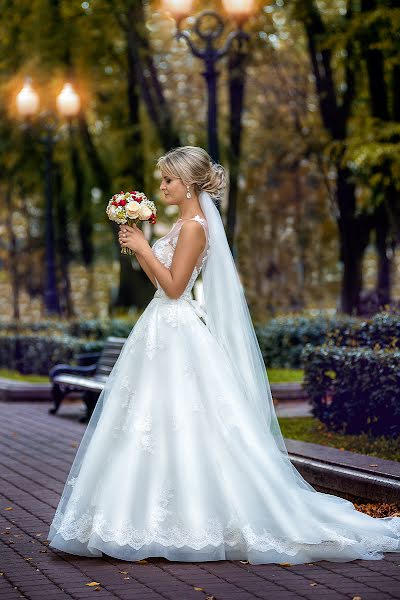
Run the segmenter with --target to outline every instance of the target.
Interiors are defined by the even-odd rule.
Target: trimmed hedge
[[[18,332],[25,335],[34,334],[61,335],[67,335],[69,332],[69,325],[67,322],[53,321],[25,322],[19,323],[13,322],[0,322],[0,335],[14,335]]]
[[[27,374],[48,375],[49,371],[55,364],[62,363],[72,363],[74,355],[84,352],[93,352],[101,350],[103,342],[92,342],[65,335],[48,337],[41,335],[9,336],[0,335],[0,368],[5,368],[13,370],[17,370],[22,374]],[[18,360],[18,343],[20,350],[20,356]]]
[[[310,344],[317,346],[324,344],[328,339],[331,332],[336,332],[336,336],[343,335],[354,326],[358,324],[359,320],[352,317],[340,317],[320,316],[316,317],[298,316],[271,319],[265,326],[256,328],[256,333],[265,363],[270,368],[298,368],[302,367],[301,354],[305,345]]]
[[[343,346],[353,346],[351,347],[363,346],[373,348],[385,348],[400,349],[400,315],[395,313],[386,313],[382,312],[375,315],[373,318],[361,321],[357,319],[354,323],[350,323],[348,327],[332,330],[328,336],[329,340],[336,345]]]
[[[0,368],[16,370],[23,374],[30,374],[47,375],[49,371],[56,363],[73,363],[73,359],[76,354],[101,351],[104,345],[104,340],[109,336],[128,337],[137,319],[130,321],[119,319],[94,319],[70,322],[45,321],[37,323],[25,323],[18,325],[14,323],[0,323]]]
[[[311,400],[312,406],[312,414],[334,431],[351,434],[365,433],[372,436],[386,435],[392,437],[400,436],[400,351],[375,350],[370,348],[354,348],[333,346],[314,347],[308,344],[301,355],[305,370],[304,386]]]
[[[43,321],[36,323],[22,323],[18,324],[14,322],[0,323],[0,335],[15,335],[18,333],[25,335],[39,334],[48,335],[65,335],[74,337],[101,340],[109,336],[127,337],[132,329],[137,319],[135,318],[130,320],[116,319],[89,319],[85,320],[68,322],[52,321]]]

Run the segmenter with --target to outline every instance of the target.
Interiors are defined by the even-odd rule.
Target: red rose
[[[121,199],[123,200],[120,200],[120,206],[125,206],[127,202],[125,199]]]

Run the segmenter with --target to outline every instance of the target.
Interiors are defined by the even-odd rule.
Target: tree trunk
[[[346,87],[340,102],[336,89],[332,61],[332,51],[330,47],[319,43],[324,41],[324,37],[327,33],[326,28],[315,0],[298,0],[298,5],[306,33],[309,53],[314,75],[322,122],[332,140],[342,142],[346,140],[348,122],[355,91],[353,55],[351,41],[347,46],[347,59],[344,70],[345,74]],[[338,213],[337,221],[339,233],[340,249],[340,259],[343,265],[342,281],[340,299],[340,310],[350,314],[356,311],[362,285],[362,258],[369,238],[370,228],[367,224],[368,220],[363,216],[357,217],[355,211],[356,207],[355,188],[351,180],[351,173],[341,165],[340,155],[336,162],[337,177],[336,198]],[[346,18],[349,22],[352,15],[350,2]]]
[[[71,162],[74,181],[74,202],[75,212],[78,222],[78,229],[83,262],[86,267],[91,267],[93,263],[94,255],[93,238],[93,227],[90,200],[85,199],[84,177],[78,148],[73,129],[70,127],[71,158]]]
[[[390,225],[386,208],[383,203],[376,212],[375,224],[376,240],[376,248],[378,256],[378,263],[376,289],[378,295],[379,301],[382,306],[389,304],[391,300],[391,270],[392,262],[391,249],[388,242],[390,238]]]
[[[229,78],[230,110],[230,142],[228,151],[229,169],[229,194],[226,231],[229,246],[233,251],[234,247],[234,241],[238,194],[238,181],[240,169],[241,136],[242,130],[242,117],[244,97],[245,77],[246,74],[245,69],[246,53],[243,47],[244,41],[238,39],[236,48],[229,56],[228,66]]]
[[[71,256],[69,240],[68,223],[68,217],[67,206],[62,196],[62,177],[58,164],[55,168],[55,193],[57,221],[57,254],[59,258],[59,266],[61,275],[60,288],[60,302],[62,311],[67,318],[71,318],[75,316],[73,304],[69,269]]]
[[[20,281],[18,263],[18,259],[17,242],[12,223],[13,202],[12,201],[12,188],[11,183],[7,187],[5,198],[5,206],[7,207],[6,218],[6,228],[9,233],[9,253],[8,251],[10,269],[9,270],[11,277],[12,300],[13,314],[14,319],[18,324],[20,317],[19,299],[20,293]]]
[[[132,177],[135,189],[142,191],[145,186],[145,168],[143,142],[140,119],[140,100],[138,92],[138,67],[137,40],[133,28],[135,22],[132,14],[128,22],[133,25],[126,30],[127,46],[128,86],[128,96],[129,116],[132,136],[128,143],[133,160],[127,167],[126,175]],[[120,254],[120,280],[118,292],[114,307],[121,307],[142,306],[150,300],[154,287],[142,270],[133,270],[131,261],[128,256]]]
[[[373,219],[367,215],[355,216],[356,201],[355,196],[355,185],[350,180],[350,171],[338,167],[337,176],[337,198],[340,214],[338,222],[340,249],[340,259],[343,265],[342,281],[340,301],[340,310],[345,313],[352,314],[357,312],[363,281],[362,270],[364,253],[369,241],[370,233],[373,223]]]

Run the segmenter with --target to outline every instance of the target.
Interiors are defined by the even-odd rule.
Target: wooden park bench
[[[52,398],[55,405],[48,411],[52,414],[56,414],[64,397],[71,393],[82,392],[82,398],[86,405],[86,415],[79,420],[86,423],[90,418],[95,407],[98,398],[105,385],[108,377],[118,358],[126,338],[112,337],[107,338],[101,353],[85,354],[76,357],[80,362],[85,361],[86,362],[91,359],[94,363],[84,366],[76,366],[64,364],[55,365],[49,372],[49,377],[52,383]]]

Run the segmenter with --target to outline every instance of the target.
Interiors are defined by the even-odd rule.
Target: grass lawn
[[[312,417],[280,417],[278,420],[284,437],[307,442],[315,443],[378,457],[384,459],[394,460],[400,462],[400,438],[392,439],[383,437],[375,438],[369,438],[366,434],[356,435],[345,435],[337,433],[328,432],[324,424]]]
[[[302,382],[303,378],[303,371],[299,369],[268,369],[268,376],[270,383]],[[49,381],[47,376],[33,375],[22,375],[16,371],[4,369],[0,369],[0,377],[22,381],[45,383]]]
[[[270,383],[279,383],[298,382],[302,382],[304,374],[302,369],[277,369],[272,368],[267,370],[268,378]]]
[[[34,374],[28,375],[22,375],[16,371],[5,369],[0,369],[0,377],[20,381],[24,381],[34,383],[49,383],[49,379],[47,376],[35,375]]]

